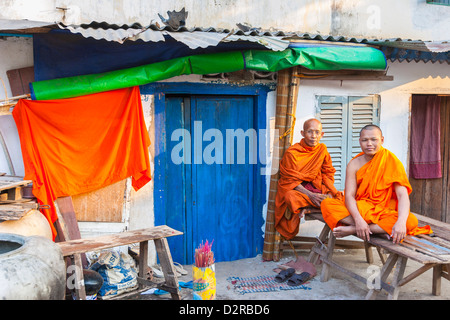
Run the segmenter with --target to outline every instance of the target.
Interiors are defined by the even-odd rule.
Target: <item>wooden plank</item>
[[[416,212],[424,212],[423,205],[424,201],[423,197],[424,181],[426,180],[420,179],[416,179],[411,176],[410,175],[409,179],[412,189],[412,191],[410,195],[410,210]]]
[[[380,246],[380,247],[389,251],[390,252],[395,253],[403,257],[411,258],[416,261],[424,264],[431,263],[443,263],[442,259],[441,259],[415,251],[412,248],[405,245],[394,244],[392,241],[378,237],[372,236],[369,242],[374,245]],[[449,261],[450,263],[450,258]]]
[[[9,70],[6,72],[8,77],[11,89],[13,96],[16,96],[24,94],[30,93],[29,83],[34,81],[34,67],[26,67],[24,68]]]
[[[122,222],[122,215],[124,202],[124,198],[126,186],[126,180],[123,180],[116,183],[94,191],[72,196],[72,200],[75,214],[77,221],[110,222]]]
[[[72,255],[73,254],[105,249],[129,244],[151,240],[159,239],[172,236],[180,235],[184,234],[165,225],[144,229],[134,230],[111,235],[97,236],[99,237],[73,240],[57,243],[60,247],[64,256]]]
[[[373,71],[351,70],[329,70],[325,71],[319,70],[310,70],[305,68],[299,67],[299,75],[295,75],[301,79],[316,80],[355,80],[388,81],[393,81],[394,77],[389,75],[386,75],[386,71]]]
[[[0,205],[0,221],[13,220],[18,220],[31,210],[35,210],[38,209],[38,204],[35,202],[30,201],[30,202],[19,203],[3,204]]]
[[[419,221],[419,226],[428,225],[430,226],[434,233],[442,239],[450,241],[450,224],[434,219],[427,217],[423,215],[412,212],[418,219]]]
[[[72,197],[63,197],[56,199],[55,204],[58,208],[59,211],[64,220],[65,225],[67,229],[67,233],[69,238],[62,239],[66,241],[69,240],[81,239],[81,236],[76,218],[75,212],[71,198]]]
[[[432,253],[426,249],[419,246],[412,245],[408,243],[404,242],[403,241],[400,245],[405,248],[410,249],[411,251],[423,254],[425,256],[432,257],[436,259],[442,263],[446,263],[446,262],[450,261],[450,255],[446,256],[442,255],[437,255],[433,253]],[[427,262],[423,262],[421,263],[425,263]]]
[[[0,191],[6,190],[22,186],[25,186],[31,183],[33,182],[30,180],[23,180],[22,178],[9,176],[0,176]]]
[[[5,209],[1,208],[0,211],[0,221],[17,220],[21,219],[22,217],[26,215],[26,213],[30,211],[30,209],[17,208],[13,208]]]
[[[442,205],[443,195],[443,191],[442,187],[443,179],[426,179],[424,182],[423,207],[424,211],[420,211],[426,213],[428,217],[438,220],[441,220]]]
[[[404,243],[408,243],[425,250],[428,251],[433,254],[440,255],[450,254],[450,250],[444,247],[442,247],[426,240],[425,239],[421,239],[413,236],[407,235],[403,241]]]
[[[431,242],[440,246],[444,247],[448,249],[450,249],[450,241],[445,240],[439,237],[431,237],[428,235],[418,235],[416,236],[422,238],[426,239]]]

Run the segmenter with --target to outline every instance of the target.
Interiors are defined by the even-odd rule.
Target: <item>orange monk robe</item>
[[[49,205],[50,209],[41,210],[49,222],[55,238],[57,232],[53,224],[58,218],[53,202],[59,197],[70,196],[95,190],[132,176],[132,185],[136,191],[151,180],[148,150],[150,141],[144,120],[139,87],[134,87],[73,98],[42,101],[19,100],[13,112],[20,139],[25,171],[25,179],[33,180],[33,192],[40,204]]]
[[[334,197],[342,197],[342,195],[334,186],[334,174],[336,170],[332,165],[332,161],[326,147],[323,143],[313,147],[309,147],[302,138],[300,142],[293,145],[286,151],[280,163],[280,175],[275,202],[275,227],[279,233],[287,239],[293,238],[298,232],[300,219],[299,214],[301,208],[309,206],[315,206],[306,195],[293,189],[303,182],[310,182],[314,188],[318,189],[323,194],[330,194]],[[284,215],[287,207],[293,213],[291,219],[287,220]]]
[[[357,191],[355,196],[358,209],[361,215],[368,224],[376,224],[384,230],[388,235],[392,235],[392,229],[398,218],[398,201],[394,189],[394,182],[406,187],[409,194],[413,191],[407,177],[403,165],[393,153],[382,147],[371,160],[360,168],[356,173],[357,187]],[[330,228],[333,229],[337,226],[340,220],[350,215],[343,200],[330,199],[326,199],[321,203],[321,208],[324,219]],[[418,227],[418,220],[411,212],[406,221],[407,234],[412,235],[424,233],[431,233],[430,226]],[[363,155],[365,153],[361,152],[355,158]]]

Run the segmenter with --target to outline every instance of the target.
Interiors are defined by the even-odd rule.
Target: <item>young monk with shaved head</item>
[[[288,240],[294,237],[298,233],[299,227],[301,208],[311,206],[319,208],[323,200],[328,197],[333,197],[342,198],[342,193],[338,192],[334,185],[334,174],[336,170],[332,165],[331,158],[325,145],[319,141],[324,135],[321,122],[316,119],[310,119],[305,122],[301,131],[303,138],[300,142],[295,144],[287,149],[280,163],[280,175],[275,203],[275,227],[280,234]]]
[[[391,237],[394,243],[400,243],[408,234],[431,233],[429,227],[418,228],[418,220],[410,211],[409,195],[412,189],[403,166],[396,156],[382,146],[384,139],[380,128],[375,125],[368,125],[361,129],[359,140],[362,152],[353,158],[347,166],[345,185],[345,202],[333,199],[327,199],[322,202],[321,208],[324,219],[337,238],[344,237],[350,235],[356,235],[364,240],[369,240],[371,234],[380,234]]]

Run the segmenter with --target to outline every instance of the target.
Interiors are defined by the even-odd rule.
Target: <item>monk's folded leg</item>
[[[384,212],[380,215],[378,220],[376,224],[382,229],[389,235],[393,234],[392,233],[392,229],[395,223],[397,222],[398,218],[398,212],[394,210],[390,209]],[[413,230],[417,228],[418,224],[418,219],[411,213],[410,213],[407,219],[406,224],[407,234],[411,232]]]
[[[314,206],[314,205],[309,198],[309,197],[302,193],[296,190],[290,190],[285,193],[285,202],[292,213],[298,213],[302,210],[300,209],[302,208],[310,206]]]
[[[332,231],[336,227],[341,220],[351,215],[350,214],[345,205],[344,201],[337,199],[332,198],[328,198],[323,200],[321,204],[321,209],[323,217],[325,221]]]

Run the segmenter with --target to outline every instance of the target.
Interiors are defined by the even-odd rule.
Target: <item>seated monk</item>
[[[325,145],[319,142],[323,135],[321,122],[316,119],[309,119],[304,124],[301,133],[304,139],[290,147],[286,151],[280,163],[280,175],[275,202],[275,227],[280,234],[288,240],[294,237],[298,233],[299,227],[301,208],[309,206],[319,208],[323,200],[327,197],[342,197],[342,193],[338,192],[334,185],[334,174],[336,170],[332,165],[331,158]]]
[[[384,140],[380,127],[374,125],[368,125],[361,129],[359,140],[362,152],[353,158],[347,166],[345,186],[345,201],[333,199],[327,199],[322,202],[321,208],[324,219],[338,239],[349,235],[356,235],[364,240],[369,240],[371,234],[380,234],[392,239],[394,243],[400,243],[408,234],[431,233],[430,227],[419,228],[417,218],[410,211],[409,195],[412,190],[403,165],[393,153],[382,147]]]

